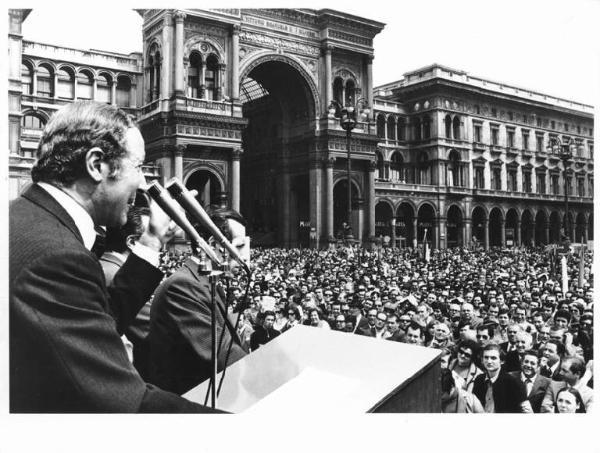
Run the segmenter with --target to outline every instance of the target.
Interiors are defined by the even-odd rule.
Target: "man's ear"
[[[98,183],[102,181],[103,177],[102,168],[104,153],[99,147],[94,147],[87,152],[85,158],[85,167],[88,174],[94,181]]]

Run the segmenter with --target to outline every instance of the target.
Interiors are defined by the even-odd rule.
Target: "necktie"
[[[94,243],[90,251],[95,254],[99,258],[104,254],[106,242],[106,235],[103,229],[99,227],[95,227],[96,233],[96,238]]]
[[[485,397],[485,400],[484,409],[486,413],[493,413],[494,411],[493,389],[493,385],[490,379],[486,380],[487,386]]]
[[[530,393],[532,388],[532,384],[533,384],[531,379],[530,378],[526,378],[524,381],[524,382],[526,389],[526,394],[528,397]]]

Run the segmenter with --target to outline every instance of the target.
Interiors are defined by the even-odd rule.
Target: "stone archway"
[[[393,209],[392,205],[387,201],[381,200],[376,204],[375,209],[375,237],[383,237],[388,236],[392,239],[392,220],[394,216]]]
[[[347,179],[341,179],[334,184],[333,192],[334,226],[334,233],[337,238],[340,238],[340,232],[343,238],[344,232],[343,224],[347,223],[348,202],[347,199],[348,190],[347,185]],[[359,198],[359,190],[356,182],[352,179],[351,190],[352,207],[351,224],[352,232],[355,239],[358,237],[358,228],[359,222],[356,202]]]
[[[489,245],[492,247],[504,246],[502,230],[502,223],[504,219],[502,212],[499,207],[495,207],[490,211],[489,220]]]
[[[201,205],[205,208],[211,205],[221,205],[226,204],[227,196],[221,180],[214,172],[207,168],[199,168],[192,171],[185,180],[185,186],[190,190],[196,190],[198,193],[196,198]]]
[[[461,209],[456,205],[451,205],[447,212],[447,228],[446,232],[447,238],[447,247],[461,247],[463,244],[463,215]]]
[[[318,96],[315,97],[314,82],[301,65],[291,57],[270,54],[259,56],[244,66],[241,71],[240,98],[243,103],[243,115],[249,122],[242,134],[243,152],[240,162],[240,205],[242,214],[248,219],[250,224],[261,223],[261,230],[249,230],[255,242],[263,245],[310,246],[309,234],[317,229],[316,197],[322,196],[311,192],[310,187],[318,182],[312,181],[309,174],[309,152],[314,142],[315,115],[318,110]],[[260,222],[261,218],[269,220]]]
[[[415,222],[415,210],[411,203],[403,202],[398,206],[396,213],[396,234],[398,238],[404,237],[405,239],[406,246],[416,247]]]

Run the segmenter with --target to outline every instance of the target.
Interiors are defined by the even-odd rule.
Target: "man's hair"
[[[275,319],[275,312],[271,310],[267,310],[263,312],[263,320],[267,318],[269,316],[273,316]]]
[[[507,308],[500,308],[499,313],[498,311],[498,316],[505,314],[509,316],[510,318],[510,310]]]
[[[488,343],[483,347],[481,355],[483,358],[483,354],[485,354],[485,351],[497,351],[501,361],[504,361],[504,351],[503,351],[501,346],[497,343]]]
[[[586,368],[585,361],[579,357],[575,356],[576,357],[569,357],[563,360],[569,364],[569,370],[573,373],[577,375],[581,378],[584,374],[586,372]]]
[[[91,101],[78,101],[63,107],[54,114],[50,119],[44,130],[37,149],[37,160],[31,171],[32,182],[44,182],[53,183],[63,186],[69,186],[86,175],[85,160],[87,152],[94,147],[100,148],[104,152],[103,160],[109,164],[112,174],[118,169],[117,161],[126,154],[125,144],[127,131],[136,126],[132,117],[117,107],[108,104]]]
[[[419,336],[422,337],[423,335],[423,326],[420,324],[414,321],[412,321],[408,327],[410,329],[414,331],[418,330],[419,332]]]
[[[488,334],[491,340],[494,336],[494,334],[495,328],[493,324],[480,324],[476,329],[476,331],[487,331]]]
[[[136,237],[136,241],[143,234],[145,229],[142,219],[142,215],[150,215],[149,208],[139,207],[133,207],[128,211],[127,218],[127,222],[121,227],[108,227],[106,233],[106,250],[121,253],[125,252],[127,249],[127,237],[132,236]]]
[[[539,366],[540,362],[540,356],[539,352],[533,349],[527,349],[523,354],[521,358],[521,363],[525,357],[527,355],[536,357],[536,359]]]
[[[566,319],[567,323],[569,323],[571,319],[571,315],[569,311],[567,310],[560,309],[559,311],[558,309],[554,315],[553,319],[556,320],[557,318],[561,318]]]
[[[206,210],[207,214],[221,232],[229,239],[231,239],[229,231],[226,227],[226,223],[228,220],[232,220],[236,221],[245,227],[246,225],[246,221],[239,212],[231,208],[215,205],[211,205]],[[192,221],[193,225],[204,239],[208,239],[211,235],[205,228],[194,219]]]

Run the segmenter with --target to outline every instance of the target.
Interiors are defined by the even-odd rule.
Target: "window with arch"
[[[116,102],[119,107],[129,107],[131,100],[131,81],[129,77],[124,76],[120,76],[117,78],[116,95]]]
[[[452,130],[451,132],[452,126],[452,121],[450,115],[446,115],[444,120],[445,128],[445,137],[448,138],[452,138]]]
[[[345,90],[345,105],[353,106],[355,101],[356,88],[355,84],[353,80],[350,79],[346,81]]]
[[[22,63],[21,68],[21,74],[22,94],[32,94],[33,88],[33,72],[30,66],[26,63]]]
[[[390,115],[387,120],[387,138],[390,140],[396,140],[395,119],[392,115]]]
[[[146,68],[147,78],[149,82],[148,87],[148,93],[147,98],[149,102],[159,99],[160,95],[161,73],[161,54],[157,43],[153,43],[150,48],[148,54],[148,64]]]
[[[385,138],[385,132],[386,122],[385,117],[382,113],[377,116],[377,136],[381,138]]]
[[[109,104],[112,102],[111,95],[111,84],[112,78],[107,74],[100,74],[97,79],[97,84],[96,99],[97,101]]]
[[[333,97],[335,101],[342,105],[343,105],[344,98],[343,100],[344,95],[344,88],[342,79],[340,77],[336,77],[333,84]]]
[[[460,155],[456,150],[452,150],[449,155],[448,169],[447,178],[447,186],[453,186],[457,187],[462,186]]]
[[[431,136],[431,122],[429,116],[425,116],[422,121],[423,137],[425,139],[429,139]]]
[[[403,172],[403,160],[402,156],[399,152],[395,152],[392,156],[390,162],[390,179],[393,181],[403,181],[404,177]]]
[[[209,100],[214,100],[218,98],[217,93],[218,71],[218,61],[215,55],[210,55],[207,59],[206,63],[206,67],[204,83],[205,87],[205,98]]]
[[[461,138],[460,133],[460,121],[458,117],[454,117],[452,124],[453,134],[453,138],[457,140],[458,140]]]
[[[46,121],[38,115],[34,114],[27,114],[23,116],[21,124],[23,128],[28,129],[37,130],[41,130],[45,127]]]
[[[93,99],[93,77],[91,73],[87,71],[80,71],[77,75],[77,99]]]
[[[202,68],[202,60],[201,55],[197,52],[192,52],[189,58],[188,74],[187,85],[187,93],[188,97],[196,98],[200,98],[200,76]]]
[[[68,99],[74,99],[75,78],[73,71],[69,68],[62,68],[57,71],[58,86],[57,89],[57,93],[59,98]]]
[[[406,138],[406,122],[405,118],[402,117],[398,119],[397,126],[397,139],[400,140],[405,140]]]
[[[376,155],[377,159],[377,178],[380,179],[386,179],[385,176],[385,165],[382,153],[378,151],[377,151]]]
[[[53,71],[50,67],[45,65],[41,65],[38,69],[37,74],[37,95],[44,97],[53,97],[54,95]]]

